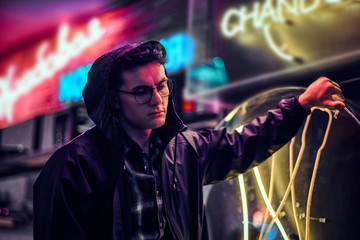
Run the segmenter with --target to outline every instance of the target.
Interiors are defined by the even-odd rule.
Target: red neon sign
[[[76,31],[72,37],[70,37],[70,29],[68,25],[62,25],[56,37],[55,45],[51,51],[51,41],[44,41],[36,48],[35,63],[31,68],[27,69],[20,74],[15,75],[17,65],[12,64],[8,67],[5,75],[0,77],[0,117],[1,123],[0,127],[26,118],[46,112],[58,110],[62,105],[50,97],[57,92],[54,82],[54,78],[60,71],[66,67],[71,60],[79,56],[88,48],[100,40],[104,35],[106,31],[101,27],[98,19],[93,19],[87,24],[85,29]]]
[[[152,26],[140,27],[128,31],[129,26],[128,22],[133,22],[137,21],[138,16],[131,15],[125,19],[123,16],[131,10],[130,8],[123,8],[108,12],[83,24],[71,27],[67,24],[60,25],[59,29],[55,36],[49,38],[24,50],[22,50],[8,57],[4,60],[0,60],[0,129],[5,128],[18,123],[42,114],[58,111],[64,107],[58,99],[59,80],[61,75],[75,69],[80,66],[84,66],[90,63],[101,54],[127,41],[141,39],[141,35]]]

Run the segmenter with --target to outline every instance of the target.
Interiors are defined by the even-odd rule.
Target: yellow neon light
[[[303,14],[306,14],[313,11],[317,8],[320,3],[320,0],[315,0],[310,6],[306,7],[305,5],[305,1],[300,1],[300,9]]]
[[[221,22],[221,27],[223,34],[227,37],[232,37],[236,35],[238,31],[239,32],[243,32],[244,30],[241,25],[232,26],[232,30],[231,28],[230,30],[228,26],[231,18],[236,17],[241,18],[241,16],[237,9],[233,8],[230,8],[225,14]]]
[[[274,216],[275,216],[275,212],[272,207],[266,194],[266,192],[263,185],[260,174],[257,167],[254,167],[253,170],[260,190],[263,198],[267,207],[269,210],[271,215]],[[276,217],[275,221],[282,235],[285,240],[289,240],[288,239],[287,235],[279,219],[277,218]]]
[[[294,57],[281,51],[276,45],[272,39],[271,34],[270,36],[269,25],[268,23],[263,29],[264,30],[264,34],[265,38],[268,43],[269,46],[271,50],[273,50],[275,54],[279,56],[281,58],[287,61],[291,61],[294,60]]]
[[[322,144],[319,148],[317,152],[316,158],[314,166],[313,172],[309,189],[308,197],[307,201],[306,218],[306,230],[305,239],[308,240],[310,235],[310,221],[311,217],[310,214],[312,198],[313,191],[315,183],[316,176],[321,153],[326,144],[329,132],[332,122],[332,115],[329,109],[319,109],[327,112],[329,116],[329,118],[325,134],[323,140]]]
[[[295,185],[293,184],[291,184],[291,199],[292,205],[293,215],[297,230],[299,238],[299,240],[302,240],[299,222],[298,220],[296,206],[296,202]],[[291,180],[293,174],[294,160],[294,153],[295,137],[293,137],[290,143],[289,148],[289,168],[290,178]]]
[[[273,218],[269,226],[269,227],[278,220],[278,216],[283,207],[291,189],[292,199],[292,204],[294,216],[296,218],[295,199],[294,180],[302,158],[305,146],[305,138],[310,119],[312,114],[307,117],[304,127],[302,135],[302,143],[294,169],[292,171],[293,162],[292,157],[293,153],[294,137],[290,144],[290,180],[287,189],[277,210],[275,214],[269,209],[271,214]],[[310,220],[312,219],[310,215],[312,196],[314,186],[316,177],[319,160],[323,149],[326,143],[332,121],[332,117],[331,113],[329,109],[313,108],[311,110],[312,113],[316,109],[320,110],[325,111],[329,114],[329,119],[325,134],[323,140],[322,144],[317,152],[314,168],[309,189],[306,212],[306,220],[305,239],[308,240],[310,233]],[[300,240],[301,236],[299,226],[297,220],[295,219],[297,230],[299,234]]]
[[[276,155],[276,151],[272,156],[271,170],[270,175],[269,196],[268,194],[269,203],[271,204],[273,192],[275,167]],[[266,227],[265,223],[266,223],[269,216],[269,210],[267,207],[266,210],[264,217],[263,223],[261,228],[260,233],[258,240],[262,240],[264,233],[265,231],[266,233]]]
[[[327,3],[332,4],[338,3],[342,1],[343,0],[326,0]]]
[[[271,223],[272,224],[273,224],[275,219],[277,218],[281,211],[286,201],[291,189],[291,187],[293,184],[295,180],[296,175],[300,165],[305,148],[306,135],[307,129],[309,125],[310,119],[312,115],[311,114],[307,116],[303,131],[302,136],[302,143],[294,169],[290,178],[290,180],[284,195],[276,212]]]
[[[241,195],[243,212],[243,216],[244,232],[244,240],[248,240],[248,230],[249,228],[248,213],[247,203],[246,194],[244,181],[242,173],[238,178],[239,182]]]
[[[334,4],[341,3],[341,0],[327,0],[323,1],[319,0],[313,0],[310,5],[306,6],[306,0],[266,0],[262,5],[257,1],[253,3],[251,8],[248,9],[247,6],[242,6],[238,8],[231,8],[226,11],[223,16],[220,24],[222,33],[226,37],[234,37],[238,34],[246,33],[247,22],[252,22],[253,29],[263,28],[264,34],[270,48],[272,50],[281,58],[288,61],[293,61],[295,58],[281,51],[276,45],[272,39],[269,32],[269,24],[274,23],[281,23],[285,22],[283,15],[285,12],[295,17],[308,14],[319,8],[321,2],[334,5]]]
[[[283,16],[283,10],[284,8],[289,12],[295,16],[298,16],[299,14],[299,10],[297,6],[297,0],[292,0],[290,4],[288,0],[278,0],[277,2],[277,6],[278,18],[280,22],[285,22],[285,20]]]
[[[246,22],[252,21],[253,28],[259,28],[263,27],[270,22],[276,22],[280,23],[285,21],[283,14],[285,12],[297,17],[308,14],[314,11],[320,7],[321,0],[314,0],[309,6],[305,6],[306,0],[300,0],[298,1],[294,0],[290,1],[286,0],[275,0],[275,7],[273,6],[274,0],[266,0],[262,5],[257,1],[253,3],[252,7],[248,9],[247,6],[242,6],[239,8],[231,8],[226,11],[221,21],[221,29],[224,35],[228,37],[233,37],[238,33],[242,33],[246,32]],[[325,3],[328,4],[335,4],[342,2],[339,0],[326,0]]]

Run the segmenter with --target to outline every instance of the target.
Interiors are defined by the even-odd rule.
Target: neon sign
[[[91,67],[91,64],[87,65],[89,66],[84,66],[77,69],[75,71],[62,76],[61,76],[60,80],[59,91],[59,100],[62,101],[70,101],[74,100],[74,101],[82,99],[82,91],[87,81],[87,74]]]
[[[42,42],[36,51],[36,63],[32,68],[28,69],[19,77],[15,76],[16,65],[12,64],[8,67],[6,75],[0,77],[0,121],[6,121],[10,123],[14,121],[14,110],[16,102],[23,96],[30,93],[51,78],[68,65],[70,60],[80,55],[90,46],[102,39],[105,31],[100,25],[100,21],[97,19],[92,19],[87,25],[84,31],[79,30],[69,40],[70,30],[69,26],[65,24],[61,26],[57,35],[55,51],[49,54],[50,45],[49,41]]]
[[[190,68],[189,74],[190,80],[190,84],[192,88],[198,88],[202,86],[200,85],[205,85],[201,87],[209,88],[213,88],[225,85],[228,83],[228,79],[227,74],[225,67],[224,61],[220,58],[219,57],[215,57],[211,63],[212,64],[206,64],[195,67],[191,69]],[[200,86],[195,86],[198,85]]]
[[[231,8],[226,11],[221,21],[221,30],[224,36],[229,38],[234,37],[239,34],[245,33],[249,24],[255,29],[262,29],[266,40],[271,50],[281,58],[288,61],[292,61],[296,59],[295,57],[278,47],[272,37],[270,31],[270,23],[282,23],[286,22],[283,14],[290,14],[294,17],[297,17],[308,14],[316,10],[320,7],[322,2],[326,4],[333,4],[340,3],[340,0],[313,0],[309,1],[305,0],[266,0],[262,6],[260,2],[254,2],[251,9],[248,9],[246,5],[239,8]]]
[[[161,39],[160,41],[164,46],[167,52],[167,56],[168,60],[165,67],[169,73],[174,72],[191,64],[193,60],[194,56],[194,51],[195,45],[193,39],[189,35],[182,33],[178,33],[173,35],[167,39]]]

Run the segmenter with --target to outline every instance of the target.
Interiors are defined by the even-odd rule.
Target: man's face
[[[129,127],[139,130],[146,130],[158,128],[164,125],[166,117],[166,113],[168,104],[168,97],[161,97],[155,88],[150,101],[144,104],[139,104],[135,99],[133,95],[125,93],[118,93],[120,105],[120,118],[124,128]],[[154,62],[141,67],[125,71],[122,73],[123,84],[117,88],[126,91],[133,92],[140,87],[144,86],[157,87],[160,81],[167,80],[164,67],[161,63]]]

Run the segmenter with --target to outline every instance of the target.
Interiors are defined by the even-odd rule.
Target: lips
[[[162,116],[165,112],[164,110],[159,110],[152,112],[149,114],[148,115],[148,116],[153,117],[158,117]]]

